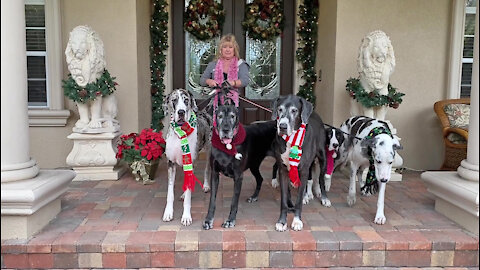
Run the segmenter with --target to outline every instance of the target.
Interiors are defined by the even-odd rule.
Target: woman
[[[217,52],[216,60],[209,63],[200,80],[200,85],[205,86],[213,87],[222,85],[225,80],[233,87],[235,91],[231,91],[227,96],[228,98],[232,99],[236,107],[238,107],[238,88],[245,87],[248,85],[249,79],[249,67],[247,63],[239,57],[239,47],[233,34],[227,34],[221,38]],[[218,101],[217,97],[215,97],[214,106],[216,108]],[[221,102],[223,105],[223,97]]]

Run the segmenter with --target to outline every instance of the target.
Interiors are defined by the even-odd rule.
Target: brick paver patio
[[[162,163],[154,185],[141,185],[129,173],[117,181],[72,182],[68,191],[62,198],[62,211],[45,229],[27,241],[11,240],[1,242],[2,268],[138,268],[161,267],[200,268],[262,268],[369,267],[395,268],[400,267],[456,267],[479,269],[478,237],[467,232],[453,222],[435,211],[433,199],[417,173],[405,172],[402,182],[392,182],[387,185],[385,204],[387,223],[381,226],[372,223],[376,209],[376,196],[368,197],[358,195],[355,207],[349,207],[346,202],[348,180],[340,173],[335,174],[328,196],[332,202],[332,208],[323,207],[317,199],[304,206],[302,218],[304,222],[304,231],[275,232],[274,226],[279,214],[280,191],[270,185],[273,159],[267,158],[262,165],[262,174],[265,178],[258,202],[247,204],[246,199],[252,194],[255,187],[254,179],[250,172],[245,172],[236,226],[230,229],[221,228],[222,221],[228,216],[233,189],[233,181],[222,176],[218,193],[214,229],[205,232],[200,226],[206,215],[210,194],[202,192],[198,184],[192,196],[192,210],[193,224],[187,227],[181,226],[180,219],[183,209],[181,200],[176,200],[174,207],[174,221],[164,223],[162,219],[166,198],[166,166]],[[179,168],[177,172],[176,199],[181,195],[182,174]],[[196,175],[201,177],[204,163],[196,165]],[[289,225],[293,214],[289,214]]]

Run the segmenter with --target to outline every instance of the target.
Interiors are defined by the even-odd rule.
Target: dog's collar
[[[239,123],[236,134],[235,135],[232,140],[231,144],[231,148],[229,150],[227,147],[221,140],[216,130],[217,129],[213,129],[212,138],[212,146],[232,156],[234,156],[237,154],[236,145],[242,144],[245,140],[246,136],[246,132],[241,123]]]
[[[393,138],[392,134],[389,128],[388,127],[380,126],[372,129],[365,138],[366,139],[370,139],[375,137],[378,135],[382,134],[386,134]]]

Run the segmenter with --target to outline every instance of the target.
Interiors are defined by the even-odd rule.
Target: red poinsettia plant
[[[120,142],[117,147],[118,151],[115,158],[123,160],[128,163],[132,163],[136,161],[153,161],[159,159],[164,152],[166,143],[162,136],[162,132],[157,132],[150,128],[146,129],[143,129],[140,134],[136,133],[131,133],[127,135],[122,135],[120,138]]]

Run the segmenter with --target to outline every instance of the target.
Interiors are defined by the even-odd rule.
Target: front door
[[[294,54],[294,20],[295,0],[284,0],[285,27],[282,35],[273,41],[263,42],[256,41],[245,36],[241,25],[244,15],[245,5],[252,0],[222,0],[225,11],[225,21],[222,34],[231,33],[235,35],[240,48],[240,57],[250,65],[250,84],[246,87],[239,90],[239,94],[243,97],[269,109],[271,101],[280,95],[285,95],[293,93],[293,87],[292,83]],[[172,1],[173,33],[173,87],[186,89],[193,93],[197,99],[197,103],[201,103],[207,97],[202,93],[206,90],[199,85],[199,80],[208,63],[213,60],[220,37],[207,41],[199,41],[183,29],[183,11],[189,0],[183,1]],[[244,101],[240,100],[240,119],[242,123],[248,124],[254,121],[270,119],[271,114],[263,109]]]

